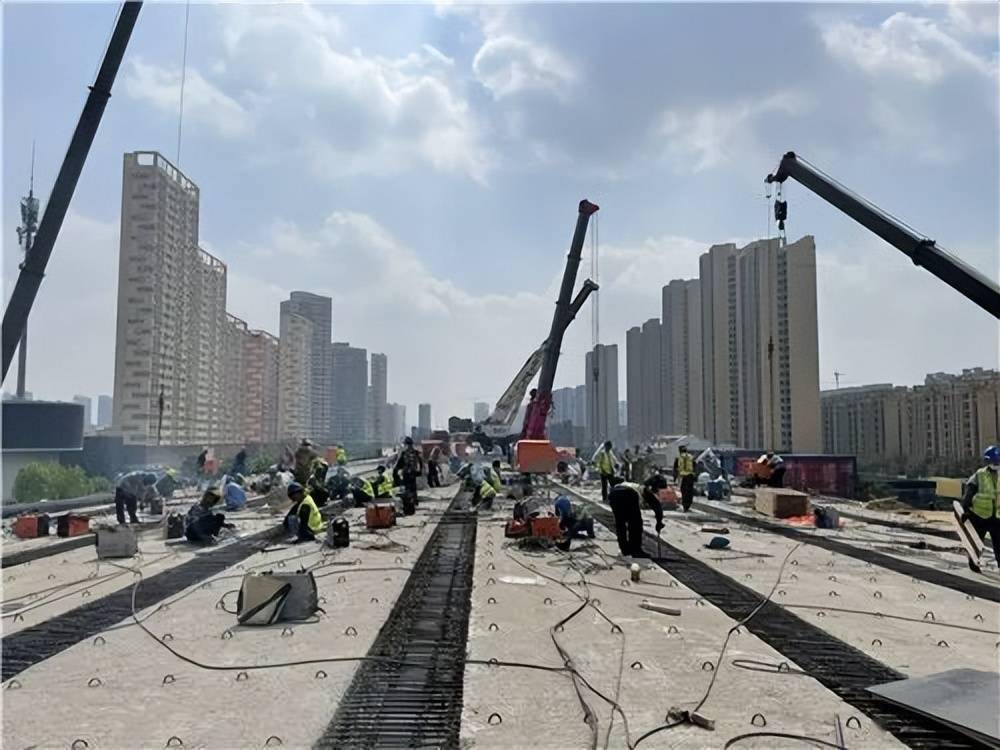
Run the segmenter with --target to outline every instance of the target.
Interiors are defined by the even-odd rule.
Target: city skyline
[[[986,273],[996,270],[998,228],[996,114],[996,6],[792,6],[781,9],[787,70],[777,84],[754,46],[780,11],[760,4],[731,8],[720,64],[739,59],[737,79],[721,81],[705,68],[651,87],[647,72],[673,68],[690,58],[690,39],[723,10],[704,6],[408,8],[395,34],[382,34],[389,8],[195,6],[181,168],[192,173],[206,197],[199,235],[204,250],[229,264],[229,311],[256,330],[278,331],[278,302],[302,288],[332,298],[338,338],[377,347],[398,364],[388,376],[393,400],[414,407],[428,398],[443,413],[462,413],[471,400],[497,397],[546,330],[578,199],[588,197],[601,205],[601,342],[623,346],[627,326],[660,315],[659,289],[670,278],[691,278],[711,240],[745,243],[774,231],[761,180],[789,147],[809,156],[857,191],[910,222]],[[112,391],[114,350],[114,282],[121,206],[115,187],[123,151],[152,147],[175,157],[182,7],[146,6],[31,316],[28,389],[52,399]],[[843,383],[919,383],[924,374],[960,363],[992,367],[998,355],[993,323],[945,286],[799,186],[788,185],[789,231],[816,236],[821,385],[833,386],[834,372],[847,373]],[[4,190],[15,198],[26,192],[32,138],[38,142],[34,189],[44,203],[114,8],[96,3],[55,9],[38,3],[5,7],[4,40],[8,58],[4,140]],[[285,63],[271,71],[281,85],[263,89],[257,59],[268,59],[280,38],[309,53],[315,68],[339,73],[306,82]],[[461,377],[458,352],[428,357],[427,338],[409,333],[442,329],[466,342],[485,373],[472,385]],[[575,362],[593,345],[586,310],[568,331],[563,356]],[[482,336],[500,319],[512,334],[502,350]],[[858,47],[886,50],[870,67],[859,64]],[[11,251],[3,260],[8,294],[19,257]],[[434,84],[412,100],[399,96],[420,79]],[[634,54],[630,63],[601,51],[625,44]],[[557,387],[577,382],[575,368],[559,367]],[[4,226],[16,226],[17,200],[4,203]],[[306,110],[311,101],[325,114],[321,130]],[[349,141],[357,122],[366,123],[363,143]],[[68,310],[57,300],[72,300],[73,327],[61,325]],[[531,74],[514,76],[522,49]],[[551,123],[578,122],[571,138]],[[915,186],[955,186],[936,195]],[[394,126],[400,121],[420,123],[414,133]],[[305,280],[286,270],[290,264],[310,273]],[[606,111],[622,113],[609,129]],[[564,23],[581,34],[558,33]]]

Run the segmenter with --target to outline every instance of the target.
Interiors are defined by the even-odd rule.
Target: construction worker
[[[296,481],[304,486],[308,482],[313,460],[319,456],[314,449],[312,443],[308,438],[304,438],[295,452],[294,457],[294,466],[293,471]]]
[[[222,493],[225,507],[227,511],[233,511],[242,510],[246,505],[246,493],[243,487],[243,481],[241,476],[233,477],[227,475],[224,479]]]
[[[306,485],[306,489],[319,508],[325,506],[329,499],[330,493],[326,485],[326,479],[329,468],[328,461],[318,456],[311,461],[309,476]]]
[[[657,492],[666,487],[666,479],[657,473],[643,484],[625,482],[619,477],[612,478],[612,488],[609,493],[608,500],[615,518],[616,535],[620,551],[624,557],[643,558],[648,556],[642,549],[643,524],[641,510],[642,503],[653,510],[656,518],[655,527],[658,535],[663,527],[663,513]]]
[[[428,487],[440,487],[440,472],[439,465],[441,458],[441,450],[439,446],[435,446],[431,452],[428,461]]]
[[[296,534],[295,543],[306,541],[314,541],[317,535],[321,533],[324,527],[322,516],[314,500],[300,483],[292,482],[287,489],[287,494],[293,503],[283,523],[285,529]]]
[[[415,448],[411,437],[405,437],[403,449],[398,456],[393,469],[393,477],[395,484],[403,486],[405,492],[416,505],[417,497],[417,478],[423,474],[423,455]]]
[[[350,486],[356,507],[362,507],[375,500],[375,491],[373,485],[366,478],[359,476],[353,476],[350,481]]]
[[[376,498],[391,498],[394,485],[392,477],[387,471],[385,465],[379,465],[376,470],[376,477],[373,483],[375,491]]]
[[[609,439],[597,450],[592,458],[591,462],[597,469],[600,475],[601,481],[601,487],[602,501],[608,502],[609,488],[611,485],[611,481],[615,476],[615,468],[618,462],[617,458],[613,451],[612,443]]]
[[[247,473],[247,452],[245,448],[241,448],[235,456],[230,471],[230,475],[242,475]]]
[[[484,478],[475,488],[472,500],[473,509],[477,510],[482,507],[488,510],[492,509],[493,502],[497,494],[497,491],[492,483],[488,479]]]
[[[235,529],[234,525],[225,521],[225,516],[220,513],[213,513],[214,506],[218,504],[222,498],[222,494],[217,486],[210,486],[203,494],[202,498],[191,507],[185,517],[185,535],[189,542],[200,544],[215,544],[222,528]]]
[[[558,495],[554,503],[554,513],[559,519],[560,527],[567,541],[577,538],[581,538],[585,535],[591,539],[595,539],[594,521],[582,507],[573,505],[568,495]],[[568,543],[564,551],[569,549]]]
[[[966,483],[962,501],[964,517],[968,519],[983,541],[988,533],[991,537],[994,554],[1000,568],[1000,503],[998,475],[1000,471],[1000,447],[991,444],[984,452],[985,465],[974,473]],[[981,572],[971,559],[968,566],[976,572]]]
[[[336,453],[336,461],[338,465],[343,466],[347,464],[348,460],[346,451],[343,445],[338,443]]]
[[[758,463],[766,465],[769,471],[768,477],[766,482],[767,486],[779,488],[783,487],[783,479],[786,469],[783,458],[772,450],[769,450],[758,459]]]
[[[503,491],[503,486],[501,476],[501,462],[498,460],[493,460],[491,467],[485,467],[484,476],[498,494]]]
[[[622,460],[622,476],[627,481],[633,481],[634,479],[632,474],[633,464],[633,456],[629,448],[626,448],[623,453]]]
[[[682,508],[685,513],[689,511],[693,501],[695,478],[695,462],[693,456],[689,453],[686,445],[680,445],[678,451],[678,455],[673,464],[673,475],[674,481],[679,483],[681,495]]]
[[[157,480],[154,474],[142,471],[136,471],[125,474],[116,482],[115,495],[116,516],[119,524],[126,524],[125,513],[127,507],[129,521],[134,524],[140,523],[137,517],[137,509],[140,502],[145,502],[156,497],[157,493],[155,486]]]

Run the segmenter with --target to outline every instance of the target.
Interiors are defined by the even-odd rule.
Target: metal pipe
[[[63,221],[104,112],[111,90],[143,2],[128,1],[124,3],[96,79],[89,93],[55,182],[30,253],[26,258],[4,314],[0,336],[2,336],[3,380],[7,374],[20,338],[25,327]]]

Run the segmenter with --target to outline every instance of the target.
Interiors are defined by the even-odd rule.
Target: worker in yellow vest
[[[355,503],[355,507],[364,507],[366,504],[375,500],[375,491],[373,485],[366,478],[359,476],[353,476],[350,481],[350,485]]]
[[[992,544],[998,567],[1000,567],[1000,516],[1000,504],[998,476],[1000,472],[1000,447],[991,444],[984,452],[985,465],[974,473],[966,484],[963,496],[962,505],[966,517],[984,542],[987,534],[991,536]],[[980,572],[970,559],[969,565],[975,572]]]
[[[343,466],[347,464],[348,460],[346,451],[343,445],[338,443],[335,456],[337,465]]]
[[[597,450],[592,458],[591,463],[596,467],[601,479],[601,484],[602,502],[608,502],[608,492],[611,485],[611,481],[615,476],[615,468],[618,461],[613,449],[612,443],[609,439]]]
[[[293,504],[284,520],[284,528],[296,534],[295,543],[306,541],[314,541],[322,531],[324,526],[323,519],[315,502],[302,485],[297,482],[292,482],[287,489],[287,494]]]
[[[695,478],[695,460],[685,445],[680,445],[678,455],[674,462],[673,469],[674,481],[679,483],[681,495],[681,499],[683,512],[688,512],[693,501]]]
[[[479,508],[492,509],[493,502],[497,494],[497,491],[489,480],[484,478],[475,491],[472,500],[473,508],[477,511]]]
[[[374,483],[375,494],[377,498],[391,498],[394,485],[392,477],[387,471],[385,465],[379,465],[376,470],[376,477]]]

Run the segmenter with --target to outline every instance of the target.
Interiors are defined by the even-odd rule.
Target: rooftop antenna
[[[840,385],[840,380],[841,376],[845,375],[845,373],[835,371],[834,373],[836,388],[839,389]]]
[[[21,223],[17,228],[19,245],[23,247],[25,258],[18,268],[23,269],[32,245],[33,238],[38,229],[39,200],[33,195],[33,177],[35,157],[35,140],[32,144],[30,177],[29,182],[29,192],[27,196],[22,198],[20,203]],[[26,322],[19,341],[18,372],[16,395],[18,399],[24,399],[26,391],[27,322]]]

